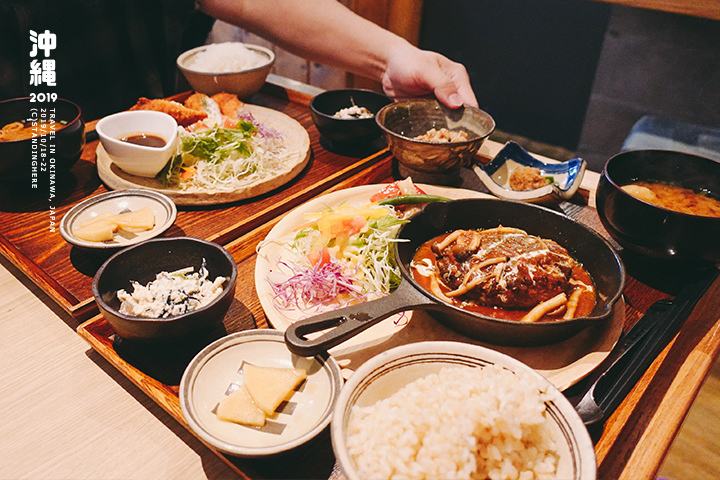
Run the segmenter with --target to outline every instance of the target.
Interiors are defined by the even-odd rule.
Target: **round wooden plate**
[[[287,148],[292,154],[287,161],[286,168],[276,175],[229,192],[224,192],[208,190],[169,188],[164,187],[161,182],[154,178],[146,178],[132,175],[123,171],[114,164],[100,143],[96,151],[96,162],[99,176],[108,188],[115,190],[140,188],[147,189],[162,193],[169,197],[178,205],[213,205],[233,202],[261,195],[281,186],[293,179],[306,167],[310,157],[310,141],[308,133],[299,122],[283,113],[269,108],[246,104],[245,109],[258,121],[283,133]]]

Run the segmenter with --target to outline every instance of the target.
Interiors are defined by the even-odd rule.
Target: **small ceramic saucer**
[[[259,329],[237,332],[215,341],[200,352],[187,367],[180,383],[179,396],[181,409],[189,426],[202,440],[222,452],[239,457],[257,457],[275,454],[294,448],[312,439],[330,423],[332,413],[343,383],[340,368],[333,358],[327,355],[303,357],[292,354],[285,345],[283,332],[270,329]],[[306,370],[307,378],[295,391],[286,406],[281,405],[273,416],[269,417],[264,427],[247,426],[219,420],[214,412],[218,404],[227,395],[243,384],[243,367],[245,363],[266,367],[301,368]]]
[[[586,162],[580,158],[574,158],[565,162],[552,163],[539,160],[513,141],[509,141],[488,164],[476,164],[472,167],[480,179],[493,194],[504,199],[532,202],[538,202],[546,200],[553,196],[565,199],[572,197],[577,191],[582,181],[586,167]],[[521,191],[512,190],[509,185],[509,179],[515,169],[524,166],[538,168],[542,176],[550,179],[552,183],[536,189]]]
[[[120,249],[159,236],[171,227],[177,216],[177,209],[175,203],[166,195],[153,191],[138,189],[112,191],[91,197],[81,202],[69,210],[63,217],[60,224],[60,234],[69,243],[82,248],[93,249]],[[153,212],[155,220],[155,225],[152,229],[142,232],[132,233],[124,231],[116,234],[112,240],[101,242],[93,242],[77,238],[72,232],[81,224],[99,215],[108,213],[117,214],[127,211],[136,211],[148,206]]]

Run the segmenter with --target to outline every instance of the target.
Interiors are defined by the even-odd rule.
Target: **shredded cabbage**
[[[183,190],[197,190],[223,192],[231,192],[248,185],[273,177],[286,170],[285,161],[293,153],[284,145],[282,133],[257,121],[248,112],[232,127],[223,127],[218,124],[193,131],[181,129],[179,152],[157,176],[165,186],[176,186]]]
[[[335,217],[332,225],[324,225],[336,234],[329,237],[321,232],[317,224],[312,224],[298,231],[288,246],[293,258],[277,261],[278,267],[286,273],[279,279],[277,273],[267,280],[274,293],[274,305],[279,310],[313,310],[320,311],[330,306],[337,307],[369,300],[388,294],[398,287],[402,276],[393,254],[393,243],[400,241],[396,237],[399,227],[408,221],[399,218],[393,208],[383,207],[387,212],[378,218],[373,218],[373,213],[378,213],[374,206],[357,210],[367,214],[365,227],[358,232],[348,235],[348,217]],[[329,261],[318,261],[314,264],[308,257],[324,249],[331,251]]]

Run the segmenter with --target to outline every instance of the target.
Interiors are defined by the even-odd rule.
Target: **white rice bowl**
[[[265,65],[269,59],[264,55],[247,47],[243,43],[235,42],[224,42],[222,43],[208,44],[205,48],[199,51],[189,58],[185,65],[188,69],[200,72],[227,73],[244,71],[253,69]]]
[[[333,448],[342,471],[348,479],[458,479],[463,478],[527,480],[537,478],[594,479],[596,475],[595,455],[589,435],[576,412],[561,393],[541,376],[525,365],[505,355],[482,347],[456,342],[421,342],[391,349],[369,360],[352,375],[342,390],[333,416],[331,429]]]

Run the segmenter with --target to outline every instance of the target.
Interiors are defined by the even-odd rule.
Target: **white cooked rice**
[[[551,437],[544,404],[547,397],[530,375],[515,374],[496,365],[482,368],[450,367],[410,383],[389,397],[367,407],[353,407],[349,421],[347,436],[348,451],[361,479],[517,479],[522,480],[554,478],[558,459],[557,447]]]
[[[199,52],[192,56],[190,61],[186,66],[190,69],[196,71],[218,73],[226,73],[235,72],[252,69],[260,66],[267,62],[267,57],[262,54],[247,48],[244,44],[236,42],[219,43],[209,44],[206,49]]]

